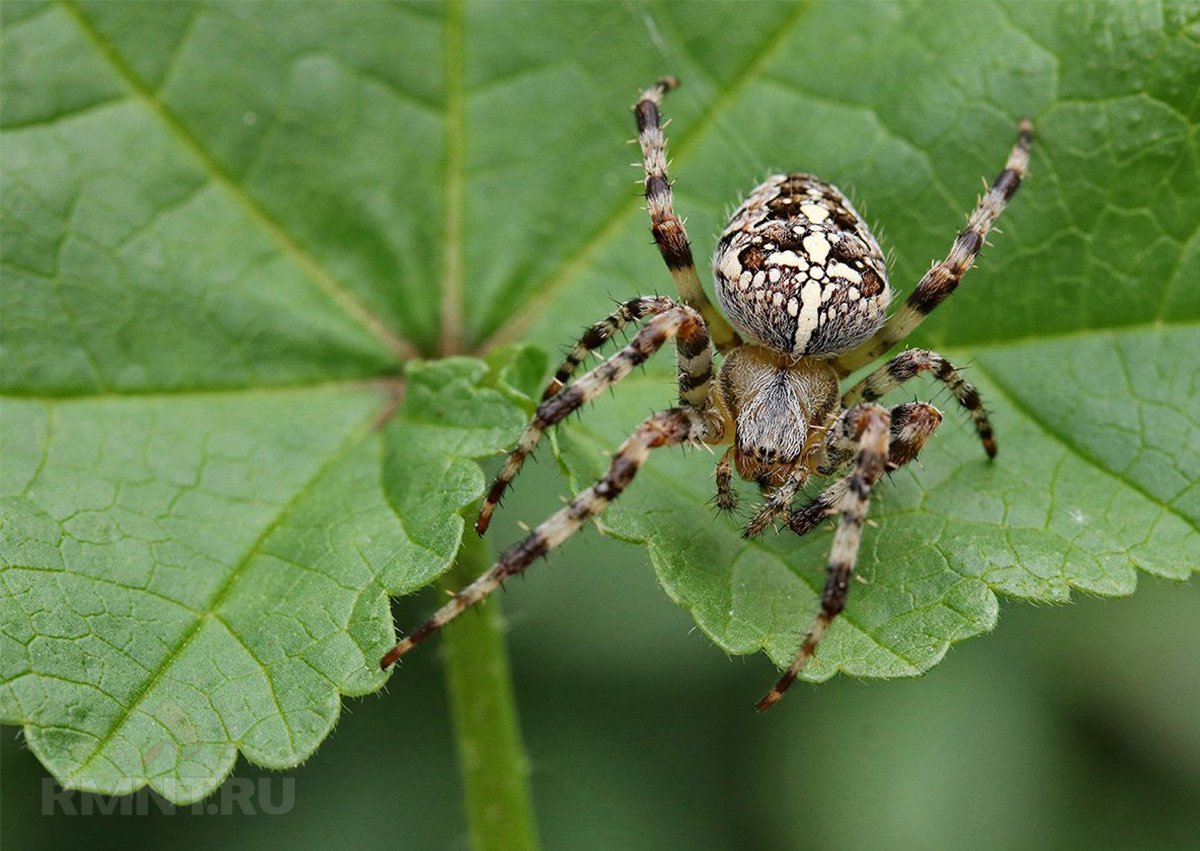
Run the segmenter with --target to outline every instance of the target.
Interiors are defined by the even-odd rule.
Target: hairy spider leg
[[[565,389],[542,402],[494,481],[477,518],[474,529],[482,536],[486,531],[496,506],[528,456],[532,453],[545,431],[625,377],[636,367],[643,363],[670,339],[676,338],[679,376],[679,399],[683,405],[699,408],[706,403],[712,380],[711,351],[709,337],[701,316],[687,305],[678,305],[648,321],[630,343],[604,363],[587,373]]]
[[[889,411],[891,419],[887,472],[891,473],[916,459],[926,443],[943,420],[943,414],[935,407],[925,402],[909,402],[894,406]]]
[[[698,276],[685,227],[673,209],[673,195],[667,173],[666,139],[662,128],[659,108],[666,92],[678,86],[678,79],[665,76],[643,93],[640,100],[633,108],[636,119],[639,143],[643,154],[644,194],[656,244],[684,302],[702,314],[718,351],[725,352],[741,342],[732,327],[707,297]]]
[[[941,412],[931,405],[921,402],[911,402],[894,406],[889,412],[891,421],[888,449],[887,472],[891,472],[914,460],[943,419]],[[807,534],[824,520],[838,512],[851,480],[850,475],[833,483],[802,507],[790,512],[787,528],[799,535]],[[822,475],[830,475],[845,466],[857,448],[858,442],[853,432],[853,421],[843,415],[831,429],[826,441],[826,451],[829,462],[817,471]]]
[[[965,380],[958,369],[937,352],[921,349],[911,349],[897,355],[849,389],[842,397],[842,406],[849,407],[864,402],[873,402],[922,372],[931,371],[936,379],[947,385],[954,396],[970,415],[988,457],[993,459],[998,452],[993,429],[977,388]]]
[[[574,344],[543,393],[543,401],[558,393],[590,352],[599,348],[631,322],[636,322],[649,315],[658,315],[677,306],[675,301],[666,296],[642,296],[626,301],[605,319],[591,325],[584,333],[580,340]]]
[[[931,267],[900,309],[888,319],[880,330],[863,344],[836,359],[836,364],[841,374],[846,375],[878,358],[907,336],[944,300],[955,290],[981,250],[989,230],[1001,214],[1027,174],[1032,143],[1032,124],[1028,118],[1022,118],[1019,123],[1018,137],[1005,166],[979,201],[966,226],[958,235],[947,257]]]
[[[742,537],[748,539],[763,533],[775,518],[790,511],[792,502],[796,494],[809,477],[809,469],[805,461],[798,460],[785,481],[777,487],[763,491],[764,504],[742,533]]]
[[[590,518],[600,513],[629,485],[653,448],[701,442],[710,437],[711,418],[693,407],[678,407],[657,413],[645,420],[619,448],[607,472],[598,482],[582,492],[499,558],[490,569],[460,591],[425,623],[401,641],[381,659],[381,667],[385,669],[402,656],[471,606],[483,600],[503,584],[505,580],[522,572],[535,560],[560,545]]]
[[[736,451],[736,445],[731,445],[722,456],[715,467],[716,491],[715,503],[719,510],[727,513],[736,510],[739,498],[738,493],[733,485],[733,472],[731,460]]]
[[[871,489],[886,470],[889,450],[890,414],[882,406],[867,403],[848,410],[842,416],[858,443],[855,470],[849,478],[841,504],[840,520],[833,540],[828,568],[828,577],[821,596],[821,610],[814,620],[789,668],[755,707],[760,711],[768,709],[778,701],[807,664],[831,623],[844,608],[849,586],[861,539],[862,528],[867,516]]]

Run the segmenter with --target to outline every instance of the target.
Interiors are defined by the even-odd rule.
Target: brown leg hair
[[[743,531],[742,537],[748,539],[761,534],[776,518],[789,512],[795,495],[808,479],[808,467],[798,462],[791,472],[787,480],[780,485],[768,491],[764,491],[764,504]]]
[[[736,450],[735,446],[730,446],[718,462],[715,469],[716,485],[716,495],[715,502],[718,510],[729,513],[735,510],[738,503],[738,494],[733,485],[733,473],[731,459]]]
[[[399,643],[380,660],[383,670],[471,606],[482,601],[511,577],[520,574],[535,560],[560,545],[583,525],[585,521],[601,512],[626,489],[653,448],[699,442],[709,437],[710,423],[703,413],[692,407],[678,407],[655,414],[643,422],[617,451],[606,474],[595,484],[582,492],[517,544],[502,554],[489,570],[459,592],[427,621]]]
[[[558,393],[576,370],[585,360],[588,354],[602,346],[630,322],[636,322],[647,316],[660,314],[678,305],[671,299],[663,296],[645,296],[632,299],[622,304],[612,314],[588,328],[580,339],[570,350],[542,395],[543,401]]]

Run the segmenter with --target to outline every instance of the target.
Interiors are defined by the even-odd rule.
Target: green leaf
[[[376,659],[393,638],[386,596],[423,588],[448,567],[484,478],[474,459],[500,452],[517,434],[544,369],[538,354],[502,346],[525,341],[552,353],[612,307],[608,297],[670,290],[632,183],[629,106],[639,88],[668,71],[685,82],[667,103],[678,203],[702,259],[731,204],[773,168],[805,168],[854,192],[894,254],[893,279],[902,294],[948,246],[980,183],[1000,168],[1018,115],[1031,114],[1037,129],[1033,171],[976,271],[913,340],[968,363],[995,415],[1002,453],[991,465],[952,415],[915,468],[880,490],[859,565],[863,579],[808,675],[910,676],[929,668],[951,643],[991,627],[998,594],[1061,602],[1073,587],[1110,596],[1132,592],[1138,569],[1181,580],[1200,562],[1200,398],[1195,353],[1200,351],[1200,57],[1196,6],[1112,5],[469,4],[450,14],[431,4],[35,3],[2,4],[3,432],[0,629],[0,711],[62,783],[108,793],[150,784],[175,801],[192,801],[218,785],[239,752],[260,765],[288,767],[310,755],[337,720],[340,697],[380,688]],[[829,536],[746,542],[708,507],[713,459],[703,452],[659,452],[604,523],[620,537],[645,542],[663,584],[722,648],[787,660],[812,614]],[[645,412],[672,403],[669,356],[561,433],[562,455],[579,488]],[[415,361],[454,352],[489,358]]]
[[[408,368],[403,406],[378,427],[393,405],[386,387],[328,384],[296,389],[57,399],[6,399],[3,422],[4,612],[2,705],[5,719],[26,723],[28,744],[67,785],[106,792],[128,792],[147,781],[173,801],[202,798],[231,769],[238,750],[257,764],[283,769],[309,756],[339,716],[340,694],[364,694],[382,686],[377,657],[393,643],[385,589],[400,594],[425,586],[447,568],[462,536],[460,511],[483,490],[483,474],[472,460],[501,450],[522,418],[498,392],[478,386],[486,370],[478,361],[455,359]]]

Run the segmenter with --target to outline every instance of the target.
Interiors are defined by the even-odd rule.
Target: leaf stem
[[[445,628],[443,642],[447,687],[452,713],[472,845],[475,850],[533,851],[538,848],[528,777],[528,765],[523,749],[503,635],[498,600],[492,599]],[[467,530],[454,565],[439,582],[439,588],[455,592],[485,570],[492,560],[486,543]]]

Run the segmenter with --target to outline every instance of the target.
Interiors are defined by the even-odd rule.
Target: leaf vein
[[[463,343],[462,314],[464,263],[463,248],[465,177],[465,94],[463,48],[463,3],[459,0],[453,0],[448,4],[443,45],[446,87],[445,140],[445,166],[443,174],[442,264],[439,350],[444,357],[461,353]]]
[[[227,630],[229,626],[215,613],[270,537],[276,531],[309,488],[371,432],[371,426],[377,414],[373,409],[363,425],[353,429],[349,437],[312,476],[303,482],[289,500],[281,506],[273,519],[265,525],[262,531],[239,562],[233,566],[224,582],[215,592],[188,629],[182,634],[169,654],[157,665],[152,674],[131,696],[128,705],[124,706],[107,733],[99,738],[97,748],[78,766],[77,773],[82,775],[113,740],[138,707],[153,690],[183,653],[209,619],[219,620]]]
[[[1194,531],[1200,531],[1196,522],[1182,514],[1172,506],[1164,503],[1138,483],[1125,477],[1106,466],[1063,432],[1057,429],[1013,390],[1011,386],[997,377],[995,373],[983,368],[977,362],[976,369],[986,375],[990,384],[997,388],[1001,394],[1008,399],[1013,408],[1037,426],[1047,435],[1089,466],[1121,482],[1151,503],[1177,518]]]
[[[127,87],[193,157],[213,182],[223,188],[228,195],[333,302],[397,358],[402,361],[415,358],[419,353],[413,344],[388,327],[356,298],[313,253],[304,247],[247,192],[186,127],[183,123],[136,75],[125,60],[95,27],[73,0],[59,0],[102,57],[107,60]]]

